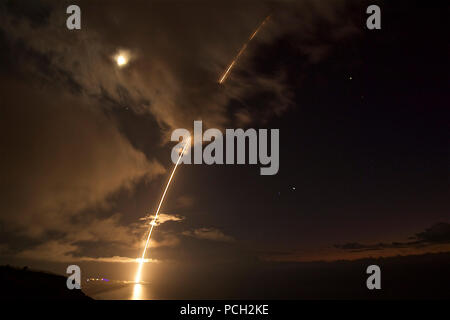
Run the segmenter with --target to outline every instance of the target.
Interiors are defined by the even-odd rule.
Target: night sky
[[[160,225],[155,228],[147,258],[156,260],[145,265],[143,278],[161,289],[154,297],[188,297],[193,296],[233,297],[240,281],[250,275],[266,281],[285,267],[312,262],[415,255],[450,251],[448,108],[448,8],[443,2],[407,1],[302,1],[32,1],[2,1],[0,5],[0,120],[1,140],[0,263],[38,268],[64,274],[68,264],[81,265],[83,276],[132,281],[146,232],[145,218],[154,212],[172,167],[170,133],[179,127],[193,131],[193,120],[202,120],[205,128],[280,128],[280,171],[274,176],[260,176],[259,165],[180,165],[161,211]],[[217,80],[256,27],[270,14],[270,19],[248,46],[224,84],[218,85]],[[67,5],[78,4],[82,11],[82,30],[66,30]],[[367,5],[379,4],[382,14],[382,30],[366,29]],[[127,52],[129,63],[119,69],[113,58],[120,52]]]

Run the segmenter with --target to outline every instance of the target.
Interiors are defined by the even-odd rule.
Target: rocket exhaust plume
[[[182,157],[186,151],[188,146],[189,146],[191,141],[191,137],[189,137],[186,142],[183,148],[173,169],[162,195],[154,217],[150,224],[148,234],[141,258],[136,260],[139,260],[139,264],[135,279],[135,283],[139,283],[141,279],[141,274],[145,256],[151,237],[153,229],[156,224],[157,219],[162,205],[169,187],[172,181],[177,168],[180,162]]]
[[[270,17],[270,15],[263,20],[257,28],[251,35],[247,41],[244,44],[235,57],[225,71],[219,80],[219,84],[222,84],[227,78],[230,72],[240,57],[246,49],[251,40],[252,40],[267,21]]]

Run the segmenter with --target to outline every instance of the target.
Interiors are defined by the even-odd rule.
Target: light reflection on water
[[[109,281],[108,283],[100,282],[90,283],[86,283],[82,288],[84,293],[91,297],[95,299],[102,300],[151,300],[155,299],[154,295],[152,291],[149,283],[135,283],[131,281]]]

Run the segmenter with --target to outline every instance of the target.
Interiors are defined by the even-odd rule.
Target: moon
[[[128,59],[125,55],[121,54],[120,54],[116,56],[116,62],[119,67],[121,67],[127,64],[128,63]]]

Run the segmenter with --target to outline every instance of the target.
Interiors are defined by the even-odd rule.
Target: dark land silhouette
[[[67,278],[63,276],[41,271],[31,270],[27,267],[19,268],[8,266],[0,266],[0,279],[1,283],[0,288],[0,299],[40,299],[85,300],[89,300],[91,299],[80,290],[69,290],[66,285]]]

